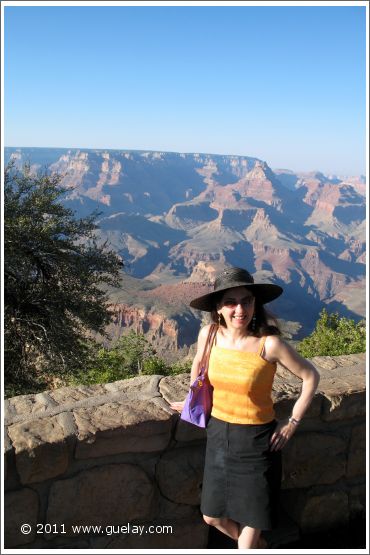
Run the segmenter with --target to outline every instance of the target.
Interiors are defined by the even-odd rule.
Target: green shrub
[[[169,369],[169,375],[175,375],[183,373],[190,373],[192,364],[192,361],[188,360],[184,361],[178,361],[172,364],[170,368]]]
[[[167,366],[164,361],[157,356],[154,348],[144,335],[136,333],[131,330],[128,334],[123,336],[112,344],[110,348],[103,347],[96,351],[91,345],[91,359],[90,363],[84,370],[79,372],[72,376],[69,383],[72,385],[86,385],[102,383],[108,383],[140,375],[167,374]]]
[[[156,356],[151,356],[143,361],[142,370],[142,374],[147,375],[153,375],[157,374],[162,375],[167,375],[168,371],[168,368],[165,362],[160,358]]]
[[[366,330],[364,320],[356,324],[354,320],[339,316],[338,313],[329,314],[324,308],[317,323],[315,329],[312,334],[304,339],[298,344],[297,349],[300,354],[307,358],[311,358],[315,356],[335,356],[348,354],[361,353],[366,351]]]
[[[127,360],[125,354],[121,353],[119,349],[113,348],[112,349],[100,348],[98,351],[92,354],[90,364],[84,369],[82,369],[70,376],[69,385],[86,385],[108,383],[135,376],[135,373],[125,365]]]

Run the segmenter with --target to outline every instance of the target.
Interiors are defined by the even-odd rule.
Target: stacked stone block
[[[209,528],[203,523],[199,508],[205,450],[205,432],[184,422],[169,408],[169,402],[184,398],[188,388],[189,374],[176,376],[142,376],[109,384],[62,388],[38,394],[18,396],[5,401],[5,547],[37,549],[73,548],[100,549],[147,549],[206,548]],[[284,450],[283,459],[284,472],[281,505],[290,525],[269,536],[270,545],[277,547],[292,539],[292,526],[296,534],[317,531],[348,523],[350,519],[365,514],[365,354],[336,357],[314,357],[313,362],[322,375],[319,389],[303,422]],[[300,381],[280,367],[275,380],[273,395],[278,419],[288,416],[300,389]],[[77,526],[100,526],[101,530],[83,530]],[[143,534],[134,533],[132,526],[142,526]],[[23,524],[30,525],[25,534],[20,530]],[[160,532],[148,533],[149,525]]]

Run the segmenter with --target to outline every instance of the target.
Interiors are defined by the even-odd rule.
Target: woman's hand
[[[185,403],[185,399],[184,401],[178,402],[174,402],[170,404],[170,408],[180,413],[182,412]]]
[[[297,425],[293,423],[289,422],[289,420],[284,420],[279,422],[276,428],[271,437],[270,444],[270,451],[277,451],[282,449],[293,435],[295,433]]]

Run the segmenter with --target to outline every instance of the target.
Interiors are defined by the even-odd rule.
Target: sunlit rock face
[[[357,320],[365,315],[365,176],[325,176],[322,172],[296,173],[289,170],[272,170],[265,161],[246,156],[232,156],[194,153],[190,154],[146,151],[5,148],[5,162],[11,159],[19,166],[29,159],[33,171],[45,168],[63,175],[62,183],[68,188],[65,203],[79,215],[89,214],[95,209],[100,210],[98,240],[107,241],[120,254],[125,264],[123,282],[131,284],[115,294],[113,304],[120,306],[113,335],[128,327],[145,329],[158,339],[166,337],[162,347],[180,347],[178,327],[188,318],[191,329],[186,341],[195,340],[201,319],[200,314],[189,310],[188,303],[196,291],[189,288],[189,284],[203,292],[207,284],[209,289],[218,270],[225,265],[246,266],[258,281],[271,281],[284,287],[284,295],[273,304],[274,311],[285,320],[299,323],[303,335],[310,331],[323,307]]]

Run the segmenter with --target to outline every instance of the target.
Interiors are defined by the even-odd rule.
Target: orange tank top
[[[271,394],[274,377],[276,370],[276,363],[271,363],[262,358],[262,354],[266,338],[262,336],[258,352],[245,352],[221,347],[213,345],[210,355],[208,373],[210,381],[214,389],[213,398],[212,416],[229,423],[246,424],[261,424],[269,422],[275,418]]]

